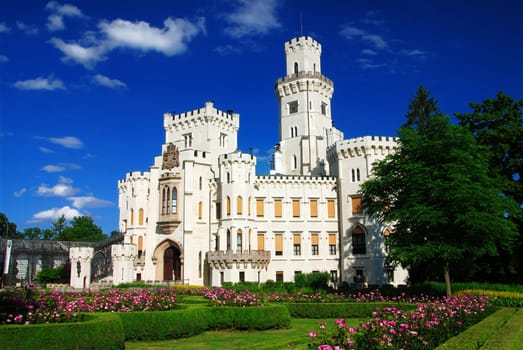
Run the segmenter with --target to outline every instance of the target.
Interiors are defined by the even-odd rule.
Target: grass
[[[283,342],[295,338],[302,338],[306,341],[308,332],[317,330],[320,321],[327,321],[330,325],[336,319],[325,319],[321,320],[307,319],[294,319],[293,317],[290,328],[286,329],[282,329],[261,331],[208,331],[198,335],[189,338],[160,341],[130,341],[125,343],[125,348],[130,350],[145,349],[149,349],[153,350],[160,349],[233,349],[242,347],[246,347],[269,342]],[[347,319],[346,323],[353,326],[358,326],[365,320],[361,319]]]

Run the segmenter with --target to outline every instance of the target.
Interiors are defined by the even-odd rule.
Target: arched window
[[[167,204],[166,193],[166,189],[165,187],[162,191],[162,208],[161,213],[162,215],[166,214],[167,210]]]
[[[237,215],[242,215],[243,201],[241,196],[238,196],[237,199]]]
[[[352,169],[351,172],[352,178],[352,182],[355,182],[356,180],[355,173],[355,169]]]
[[[172,191],[172,213],[177,213],[177,190],[175,186]]]
[[[201,220],[203,216],[203,203],[200,201],[198,204],[198,219],[200,219]]]
[[[231,215],[231,203],[230,198],[228,195],[226,198],[226,214],[227,216]]]
[[[314,63],[313,66],[313,72],[316,72],[316,63]]]
[[[242,250],[242,230],[240,229],[238,229],[237,233],[236,246],[237,244],[236,250],[239,252],[243,251]]]
[[[203,180],[201,176],[199,178],[199,190],[202,190],[203,182]]]
[[[252,199],[250,196],[248,199],[248,216],[252,215],[251,214],[251,207]]]
[[[297,169],[298,165],[297,167],[297,156],[295,155],[293,155],[293,169]]]
[[[144,223],[144,212],[143,208],[140,208],[139,210],[139,214],[138,223],[139,225],[143,225]]]
[[[226,176],[227,178],[227,183],[230,183],[231,181],[230,174],[228,171]]]
[[[143,252],[143,236],[138,236],[138,255],[139,257],[142,256]]]
[[[133,225],[134,223],[134,211],[132,208],[130,211],[130,224]]]
[[[360,173],[360,169],[358,167],[356,170],[357,179],[358,183],[361,179]]]
[[[352,229],[352,238],[353,254],[366,254],[366,242],[365,231],[359,224]]]
[[[227,242],[226,242],[227,244],[227,251],[230,251],[231,249],[231,233],[229,229],[227,231],[227,238],[226,236]]]
[[[294,65],[294,74],[298,74],[299,70],[299,67],[297,62],[295,62]]]

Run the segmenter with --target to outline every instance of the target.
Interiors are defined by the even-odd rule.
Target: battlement
[[[214,102],[210,101],[206,102],[204,107],[190,111],[182,113],[176,114],[175,112],[169,113],[164,113],[164,127],[173,126],[179,124],[186,124],[189,122],[193,122],[198,119],[211,118],[215,118],[227,123],[236,128],[240,127],[239,126],[239,119],[240,115],[237,113],[233,113],[233,110],[222,111],[214,107]]]
[[[134,181],[148,181],[150,176],[150,172],[146,172],[134,171],[135,172],[130,172],[126,173],[126,175],[125,179],[122,179],[118,180],[118,184],[121,185],[127,182]]]
[[[394,152],[397,146],[398,137],[380,136],[365,136],[363,137],[353,138],[337,142],[327,148],[328,157],[331,158],[334,153],[340,158],[357,157],[368,155],[386,155]]]
[[[336,185],[336,178],[331,176],[319,176],[297,175],[256,175],[256,183],[263,184],[286,183],[312,184],[327,184]]]
[[[253,154],[240,152],[240,151],[235,152],[226,154],[223,154],[219,156],[219,163],[234,163],[232,162],[241,163],[245,163],[255,165],[256,163],[256,158]]]
[[[308,36],[303,36],[291,39],[290,41],[285,42],[285,53],[288,54],[298,50],[307,48],[316,51],[319,56],[321,53],[321,44],[315,40]]]

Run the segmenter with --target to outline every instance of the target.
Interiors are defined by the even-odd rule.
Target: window
[[[143,225],[144,223],[144,212],[143,208],[140,208],[139,211],[138,223],[139,225]]]
[[[221,147],[225,147],[226,143],[226,139],[227,135],[222,133],[221,132],[219,139],[219,143]]]
[[[358,182],[361,181],[360,170],[358,167],[356,170],[356,179]]]
[[[240,228],[237,232],[236,246],[236,250],[239,252],[241,252],[243,247],[242,244],[242,231]]]
[[[294,255],[296,256],[300,256],[301,254],[301,235],[299,234],[294,234],[293,237],[293,247]]]
[[[173,214],[177,213],[177,189],[174,187],[172,191],[172,207],[171,209]]]
[[[138,236],[138,257],[141,257],[143,253],[143,236]]]
[[[299,70],[299,67],[297,62],[295,62],[294,65],[294,74],[298,74]]]
[[[321,113],[324,115],[328,114],[327,113],[327,104],[322,102],[321,105]]]
[[[283,282],[284,280],[284,275],[283,271],[276,271],[276,282]]]
[[[202,252],[200,251],[198,255],[198,273],[200,279],[202,276]]]
[[[216,208],[215,206],[216,214],[216,219],[221,219],[221,204],[220,202],[216,202]]]
[[[352,230],[352,236],[353,254],[366,254],[366,243],[365,232],[362,227],[358,225],[359,226],[355,226]]]
[[[355,171],[355,169],[351,169],[351,176],[352,182],[356,182]]]
[[[227,196],[226,199],[226,215],[229,216],[231,215],[231,201],[229,196]]]
[[[330,199],[327,201],[328,213],[328,218],[335,218],[335,201],[334,199]]]
[[[337,284],[338,279],[337,274],[337,270],[331,270],[330,273],[330,279],[332,283]]]
[[[252,199],[250,196],[248,199],[248,216],[251,216],[251,209]]]
[[[352,214],[354,215],[363,213],[362,212],[362,208],[361,206],[362,200],[361,196],[354,196],[356,197],[352,197]]]
[[[298,135],[298,127],[296,126],[292,126],[290,129],[290,134],[291,138],[299,136]]]
[[[293,155],[293,169],[297,169],[298,167],[298,163],[297,156],[295,155]]]
[[[202,190],[203,185],[203,181],[202,177],[199,177],[199,190]]]
[[[293,199],[292,202],[292,214],[294,218],[299,218],[300,216],[300,200],[298,199]]]
[[[282,200],[280,199],[275,199],[274,202],[274,216],[277,217],[282,217]]]
[[[237,215],[242,215],[242,211],[243,203],[242,198],[243,197],[239,196],[237,198]]]
[[[258,250],[265,250],[264,246],[265,240],[265,235],[262,233],[258,233],[257,237],[258,245]]]
[[[313,233],[315,234],[311,234],[311,240],[312,254],[313,256],[318,255],[319,255],[319,234],[317,233]]]
[[[390,265],[386,263],[384,266],[385,271],[386,279],[388,283],[393,283],[394,281],[394,268]]]
[[[385,252],[388,253],[390,249],[390,244],[388,243],[388,239],[390,235],[390,231],[389,229],[385,229],[383,232],[385,243]]]
[[[130,224],[133,225],[134,223],[134,211],[132,208],[130,211]]]
[[[275,255],[280,256],[284,255],[283,254],[283,235],[281,234],[275,234]]]
[[[186,148],[192,146],[192,134],[190,133],[183,135],[184,139],[184,144]]]
[[[337,248],[336,250],[337,245],[336,234],[329,234],[329,254],[332,255],[336,255],[336,254]]]
[[[256,201],[256,216],[259,217],[263,217],[264,215],[264,198],[257,198]]]
[[[226,239],[227,239],[226,245],[227,247],[227,251],[230,251],[231,249],[231,233],[229,229],[227,231],[227,235]]]
[[[203,203],[200,201],[198,204],[198,219],[200,219],[201,220],[203,216]]]
[[[220,249],[220,237],[218,236],[216,236],[215,245],[215,251],[219,251]]]
[[[290,114],[297,113],[298,111],[298,101],[293,101],[288,103],[289,113]]]
[[[364,269],[356,268],[358,269],[355,269],[354,283],[363,283],[365,282],[365,278]]]
[[[230,173],[228,171],[226,175],[227,181],[227,183],[230,183],[231,181]]]
[[[310,199],[310,216],[313,217],[318,217],[318,200],[316,199]]]
[[[245,282],[245,273],[244,271],[240,271],[239,274],[239,282]]]

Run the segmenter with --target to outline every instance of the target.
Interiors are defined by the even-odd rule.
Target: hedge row
[[[451,338],[441,345],[436,348],[436,350],[453,350],[457,349],[464,350],[475,350],[480,349],[482,345],[500,329],[515,313],[516,309],[510,308],[502,308],[484,319],[478,323],[470,327],[459,334]]]
[[[278,305],[284,305],[289,311],[293,318],[368,318],[377,308],[394,307],[404,310],[414,309],[417,305],[402,303],[380,302],[361,303],[363,302],[350,302],[348,303],[278,303]]]
[[[494,336],[488,339],[481,349],[484,350],[519,350],[523,348],[523,309],[519,309],[507,322]]]
[[[4,350],[12,349],[14,350],[55,349],[59,350],[66,349],[124,349],[124,330],[120,319],[117,314],[111,313],[98,313],[86,315],[86,321],[73,323],[57,323],[29,325],[8,325],[0,327],[0,348]]]
[[[25,349],[32,350],[40,348],[45,349],[124,349],[124,340],[155,340],[188,337],[202,332],[206,330],[231,329],[240,329],[259,330],[288,327],[291,320],[290,314],[284,306],[276,305],[271,306],[242,308],[236,307],[191,307],[169,311],[156,311],[121,313],[104,313],[86,314],[86,322],[44,324],[30,325],[12,325],[0,327],[0,349]]]

